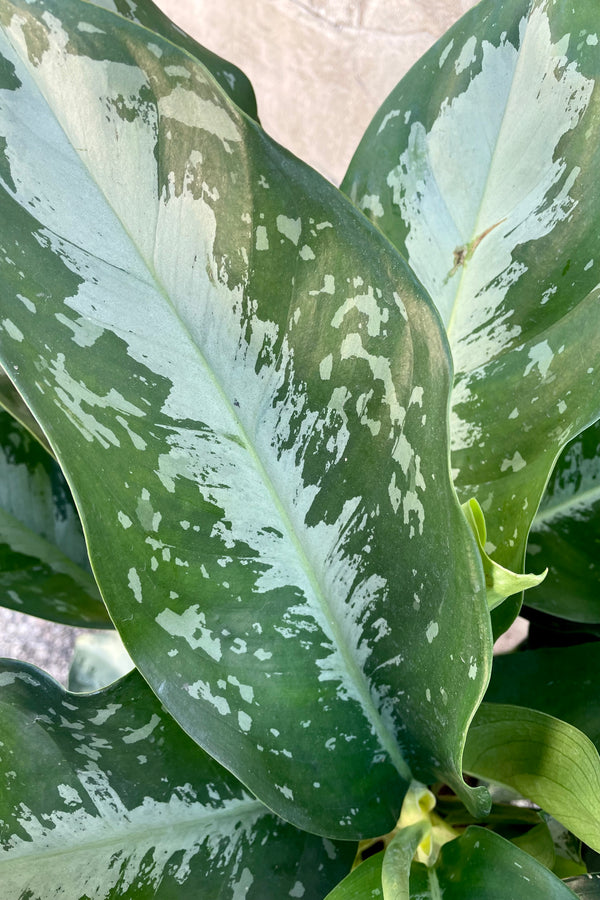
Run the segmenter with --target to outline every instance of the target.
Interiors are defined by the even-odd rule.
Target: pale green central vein
[[[491,222],[480,223],[481,212],[490,182],[490,178],[507,123],[507,111],[510,106],[517,72],[523,56],[522,52],[527,36],[527,29],[517,51],[517,58],[513,72],[513,76],[507,97],[490,162],[472,230],[469,244],[476,240],[480,233],[494,224]],[[461,271],[451,311],[446,326],[446,330],[451,347],[453,346],[451,334],[456,321],[457,314],[460,304],[461,294],[469,263],[465,262],[461,267]],[[511,134],[508,139],[511,140]]]
[[[10,873],[16,861],[23,860],[30,869],[33,861],[65,857],[106,847],[118,847],[126,851],[129,846],[134,853],[138,844],[164,835],[163,842],[173,845],[173,836],[179,832],[190,832],[190,840],[174,849],[186,849],[196,844],[200,847],[207,839],[214,838],[228,821],[232,819],[232,826],[247,819],[254,820],[261,816],[276,816],[258,800],[240,800],[238,808],[224,810],[202,806],[201,811],[167,824],[162,824],[160,811],[150,811],[146,821],[134,827],[126,815],[121,819],[122,831],[115,830],[113,822],[100,816],[90,816],[90,828],[82,827],[81,822],[76,822],[73,832],[74,846],[67,845],[60,849],[43,846],[43,838],[25,842],[15,849],[6,851],[0,857],[0,873],[3,868]],[[110,824],[109,835],[100,837],[93,834],[98,829],[102,829],[103,835]],[[227,840],[240,833],[233,826]],[[76,816],[77,810],[66,814]],[[160,851],[160,839],[155,844]]]
[[[537,513],[532,526],[533,530],[539,525],[544,525],[555,519],[572,514],[575,509],[582,508],[588,508],[592,507],[594,503],[600,501],[600,484],[581,492],[571,495],[565,499],[554,504],[550,503]]]
[[[188,337],[201,363],[222,399],[225,407],[237,425],[239,433],[248,449],[253,464],[267,492],[270,496],[313,591],[316,600],[326,617],[334,644],[341,656],[350,680],[361,702],[362,708],[382,747],[387,753],[402,779],[408,782],[412,781],[412,774],[394,737],[387,729],[371,694],[367,677],[343,637],[342,629],[316,573],[310,563],[304,548],[291,519],[239,417],[238,411],[224,390],[213,369],[197,343],[190,329],[171,299],[151,262],[145,257],[136,241],[120,218],[79,151],[73,148],[86,171],[147,270],[157,290],[171,309],[180,327]],[[31,72],[32,79],[68,140],[65,127],[35,78]],[[248,127],[254,129],[258,127],[248,117],[242,116]],[[28,63],[21,57],[23,63],[29,72]],[[18,48],[13,48],[19,56]]]

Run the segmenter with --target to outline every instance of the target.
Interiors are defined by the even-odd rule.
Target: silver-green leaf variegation
[[[536,609],[576,622],[600,623],[600,556],[598,550],[600,543],[600,423],[596,422],[569,443],[557,461],[533,524],[527,548],[528,566],[548,565],[548,575],[541,589],[528,595],[527,602]]]
[[[7,412],[0,410],[0,605],[43,618],[69,625],[103,628],[111,627],[111,622],[90,569],[80,521],[68,486],[57,463],[24,426]]]
[[[318,900],[347,872],[356,848],[352,843],[338,844],[301,832],[279,819],[182,732],[136,672],[98,693],[80,695],[67,692],[41,671],[21,662],[5,661],[0,665],[0,880],[2,900],[69,898],[103,900],[187,897],[208,900],[264,900],[269,897],[303,897]]]
[[[455,366],[451,424],[452,462],[456,487],[464,501],[475,495],[485,513],[488,526],[488,551],[503,566],[522,572],[527,534],[556,457],[566,442],[597,417],[600,410],[600,261],[597,244],[600,219],[600,88],[600,24],[596,0],[570,3],[547,0],[484,0],[461,19],[409,72],[378,111],[351,164],[342,187],[399,248],[436,303],[447,330]]]
[[[466,788],[460,771],[464,734],[489,677],[491,642],[482,568],[476,545],[453,491],[448,469],[447,412],[451,364],[445,335],[427,295],[394,249],[337,190],[274,143],[229,99],[194,55],[112,12],[78,0],[0,1],[3,82],[0,91],[0,195],[0,357],[47,434],[75,493],[99,586],[131,657],[164,704],[190,735],[273,809],[300,826],[335,838],[382,834],[393,827],[410,779],[449,781],[474,810],[487,807],[486,790]]]

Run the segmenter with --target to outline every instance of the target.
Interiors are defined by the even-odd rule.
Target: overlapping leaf
[[[383,833],[394,825],[409,779],[450,781],[474,810],[487,806],[486,791],[466,789],[459,769],[464,733],[489,677],[490,641],[482,571],[475,543],[449,483],[446,414],[451,372],[447,344],[429,300],[394,250],[334,188],[278,147],[222,93],[205,69],[180,48],[106,10],[76,1],[2,3],[4,79],[0,97],[3,141],[1,355],[43,426],[75,490],[99,584],[128,650],[152,687],[187,732],[278,812],[302,827],[345,838]]]
[[[495,657],[491,681],[485,699],[491,703],[508,704],[535,709],[567,722],[586,734],[600,751],[600,699],[598,691],[598,674],[600,670],[600,642],[561,648],[546,648]]]
[[[437,864],[431,868],[415,862],[410,871],[410,900],[475,900],[506,900],[510,898],[526,898],[530,900],[573,900],[573,892],[544,866],[527,853],[493,832],[472,826],[460,838],[443,845]],[[382,882],[383,853],[379,853],[359,866],[328,896],[326,900],[358,900],[383,897]]]
[[[464,762],[465,770],[474,775],[506,785],[536,803],[587,844],[596,850],[600,849],[600,756],[590,739],[575,727],[539,711],[510,705],[484,703],[478,710],[467,738]]]
[[[521,898],[529,900],[574,900],[570,889],[546,868],[528,854],[493,832],[477,827],[470,827],[460,838],[445,845],[442,849],[437,866],[432,870],[416,863],[411,873],[411,899],[416,900],[437,900],[441,896],[446,900],[506,900],[510,898]]]
[[[0,880],[3,900],[20,900],[24,897],[63,898],[144,898],[201,897],[205,900],[230,898],[302,897],[306,900],[318,900],[348,871],[356,847],[351,844],[338,844],[303,833],[277,818],[181,731],[136,672],[98,694],[76,695],[64,691],[44,673],[26,664],[6,660],[0,669],[0,728],[3,743],[0,758]]]
[[[433,298],[446,325],[455,365],[451,428],[454,480],[464,501],[476,495],[487,517],[490,553],[504,566],[521,572],[527,534],[556,456],[567,441],[597,417],[600,409],[600,289],[598,239],[600,220],[600,92],[598,88],[600,27],[595,0],[571,4],[532,0],[485,0],[468,13],[415,65],[378,111],[351,164],[342,187],[400,249]]]
[[[549,565],[548,575],[540,589],[527,595],[526,602],[538,610],[576,622],[600,623],[600,423],[595,423],[570,443],[559,457],[534,521],[528,547],[528,565]]]
[[[257,118],[256,100],[252,86],[247,77],[238,67],[218,56],[199,44],[177,26],[150,0],[94,0],[94,5],[115,11],[127,19],[140,24],[151,31],[155,32],[199,59],[215,78],[223,89],[230,97],[245,113],[253,118]]]
[[[80,522],[68,487],[57,463],[18,421],[0,409],[0,605],[65,624],[100,628],[111,627],[111,622],[89,567],[86,548]]]
[[[42,430],[29,409],[19,394],[6,372],[0,367],[0,406],[9,413],[28,430],[47,451],[52,456],[52,451]]]

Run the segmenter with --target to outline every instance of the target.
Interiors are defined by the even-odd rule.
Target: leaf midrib
[[[511,84],[507,96],[490,163],[481,195],[470,240],[467,244],[473,242],[482,231],[492,223],[488,223],[482,228],[480,222],[481,212],[489,186],[491,173],[494,167],[494,162],[497,156],[506,126],[508,109],[511,104],[517,72],[521,64],[523,48],[526,40],[531,15],[532,3],[531,1],[526,14],[527,20],[524,34],[517,51],[517,59],[513,70]],[[454,346],[451,333],[461,301],[461,292],[467,269],[468,260],[461,267],[461,272],[454,299],[446,328],[449,343],[451,348]]]
[[[117,844],[125,845],[144,837],[165,833],[167,837],[178,831],[206,828],[206,836],[215,831],[215,821],[221,823],[231,819],[238,822],[260,810],[265,815],[275,816],[260,800],[239,800],[240,808],[220,811],[216,808],[202,807],[203,812],[175,822],[163,825],[154,823],[160,822],[160,816],[154,815],[149,816],[148,822],[133,828],[127,825],[124,815],[121,820],[124,824],[122,841],[114,834],[98,839],[92,838],[86,841],[85,836],[91,829],[77,830],[77,841],[74,846],[63,849],[48,848],[44,850],[30,852],[25,840],[19,849],[24,852],[4,851],[0,858],[0,871],[15,861],[47,860],[52,858],[66,856],[95,848]],[[106,827],[110,824],[106,818],[100,815],[92,817],[99,827]],[[30,842],[33,848],[37,847],[38,841],[34,840]],[[68,814],[75,814],[78,810],[69,810]],[[128,810],[129,814],[136,810]],[[204,842],[200,840],[199,847]]]
[[[381,747],[385,750],[402,779],[409,783],[412,779],[412,774],[393,735],[386,728],[383,719],[372,698],[367,677],[352,654],[351,648],[344,642],[342,629],[333,611],[318,577],[309,560],[293,522],[243,425],[236,408],[225,392],[222,385],[187,325],[180,315],[152,264],[146,257],[110,202],[78,148],[74,147],[62,122],[35,76],[35,67],[31,67],[5,32],[8,41],[28,72],[31,78],[80,163],[87,173],[150,276],[157,292],[164,298],[179,326],[189,339],[198,356],[200,362],[211,378],[220,397],[235,423],[267,492],[270,496],[285,528],[288,538],[295,549],[302,567],[306,574],[316,599],[326,617],[335,646],[343,660],[347,671],[360,699],[363,711],[378,737]],[[224,94],[223,90],[205,68],[202,63],[188,52],[136,22],[129,20],[102,7],[103,13],[107,15],[115,15],[130,27],[138,28],[168,43],[202,68],[203,74],[207,71],[219,93]],[[254,130],[259,126],[233,103],[234,111]],[[81,518],[85,529],[85,518],[82,513]]]

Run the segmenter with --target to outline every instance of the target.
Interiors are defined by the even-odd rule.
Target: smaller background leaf
[[[539,589],[526,595],[526,603],[535,609],[576,622],[600,623],[600,422],[596,422],[567,445],[557,461],[532,526],[527,549],[527,568],[549,567],[548,575]]]
[[[572,878],[568,878],[565,882],[576,895],[583,900],[600,900],[600,873],[590,873],[592,874],[582,875]]]
[[[600,641],[571,647],[530,650],[496,657],[489,687],[486,696],[486,701],[496,704],[504,703],[536,709],[569,723],[585,733],[600,751],[600,703],[598,691],[598,677],[600,670]]]
[[[63,624],[85,627],[111,628],[112,624],[90,569],[85,542],[79,518],[67,483],[58,464],[24,426],[6,411],[0,409],[0,605]]]
[[[382,895],[381,878],[383,853],[381,852],[368,858],[358,866],[337,885],[327,896],[324,900],[381,900]]]
[[[103,632],[85,632],[76,638],[73,656],[68,677],[68,690],[77,693],[98,691],[113,683],[133,669],[134,665],[116,631],[107,631]]]
[[[594,849],[600,848],[600,757],[592,742],[581,731],[566,723],[540,712],[522,707],[484,703],[476,714],[467,737],[464,759],[464,769],[471,774],[509,786],[541,807]]]
[[[53,453],[45,435],[23,399],[14,386],[4,369],[0,368],[0,405],[27,429],[38,441],[46,450],[53,457]]]

